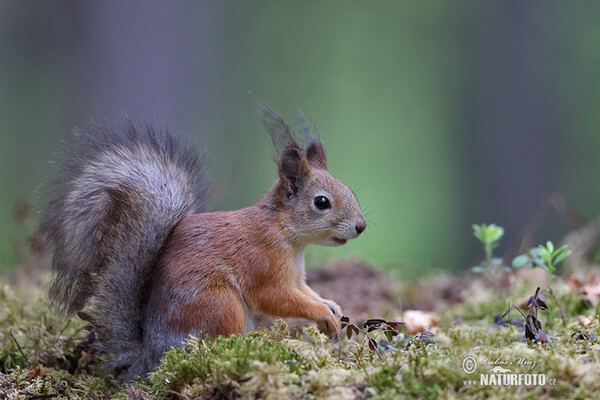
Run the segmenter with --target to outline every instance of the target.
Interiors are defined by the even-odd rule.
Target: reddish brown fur
[[[164,313],[170,309],[169,330],[184,333],[199,329],[207,331],[213,335],[243,333],[247,315],[244,300],[250,308],[269,315],[285,317],[298,317],[331,323],[329,331],[337,327],[330,309],[304,282],[304,277],[297,277],[294,262],[297,250],[274,213],[263,212],[264,199],[256,205],[238,211],[197,214],[185,218],[174,230],[153,280],[169,293],[185,293],[185,299],[174,296],[150,307],[160,307]],[[161,298],[150,293],[149,299]],[[248,226],[257,228],[249,230]]]
[[[324,300],[305,284],[303,263],[301,269],[296,265],[297,257],[307,244],[320,242],[329,239],[332,228],[314,228],[310,225],[317,222],[323,226],[323,220],[313,217],[309,208],[300,212],[300,202],[312,203],[314,193],[309,190],[326,190],[336,197],[331,201],[337,209],[332,224],[348,219],[364,225],[364,219],[353,194],[322,167],[326,166],[325,152],[320,145],[312,149],[310,161],[302,149],[295,147],[285,148],[278,166],[280,178],[257,204],[237,211],[197,214],[186,217],[175,227],[163,249],[163,253],[149,287],[149,312],[166,316],[167,330],[184,334],[201,330],[212,335],[243,333],[249,309],[274,316],[303,318],[316,321],[320,329],[330,336],[339,330],[340,307],[332,301]]]
[[[323,299],[305,284],[303,249],[310,244],[338,246],[356,237],[367,227],[358,202],[351,190],[328,173],[325,150],[301,115],[300,119],[308,145],[305,151],[289,125],[266,105],[261,104],[264,124],[280,157],[278,164],[279,178],[258,204],[238,211],[203,214],[208,187],[201,160],[184,139],[148,124],[142,127],[127,121],[121,130],[111,126],[95,126],[94,134],[80,133],[76,145],[66,153],[41,226],[35,236],[36,248],[51,251],[53,278],[49,297],[69,315],[82,310],[82,316],[91,323],[107,357],[107,364],[120,379],[127,380],[150,371],[170,347],[182,345],[189,334],[227,335],[244,331],[249,309],[273,315],[301,317],[315,320],[323,332],[333,335],[339,327],[340,308],[332,301]]]

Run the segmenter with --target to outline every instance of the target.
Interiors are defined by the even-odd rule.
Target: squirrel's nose
[[[360,235],[366,228],[366,221],[361,221],[363,222],[357,223],[355,227],[358,235]]]

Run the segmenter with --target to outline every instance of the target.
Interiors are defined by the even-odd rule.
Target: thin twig
[[[9,329],[9,333],[12,338],[13,339],[17,346],[19,351],[23,357],[26,362],[28,362],[28,358],[25,355],[20,345],[15,337],[12,332],[13,331]]]
[[[555,296],[551,286],[549,285],[548,284],[549,293],[557,305],[559,309],[561,317],[563,324],[563,326],[566,326],[566,320],[564,310],[558,300],[556,296]]]
[[[525,319],[527,318],[524,313],[520,310],[520,308],[514,305],[511,305],[507,311],[500,317],[501,321],[505,316],[507,316],[512,309],[516,309]],[[509,324],[510,322],[510,317],[509,319]]]

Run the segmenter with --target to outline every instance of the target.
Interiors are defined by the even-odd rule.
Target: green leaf
[[[481,225],[473,224],[472,226],[474,234],[478,235],[483,229],[483,227],[486,225]]]
[[[487,238],[489,242],[495,242],[499,240],[504,234],[504,229],[501,227],[494,224],[492,224],[488,227]]]
[[[551,266],[548,267],[548,271],[551,275],[555,272],[556,268],[557,267]]]
[[[554,246],[552,242],[551,241],[547,241],[546,246],[546,250],[547,248],[548,253],[552,254],[554,250]]]
[[[552,263],[551,264],[552,259],[551,255],[548,251],[543,245],[539,245],[539,248],[538,257],[541,258],[546,266],[550,266]]]
[[[473,231],[473,235],[484,244],[485,244],[485,236],[484,231],[485,225],[479,225],[473,224],[472,227]]]
[[[529,251],[530,256],[534,265],[537,266],[543,266],[545,263],[543,259],[540,255],[541,253],[541,249],[537,247],[535,248],[531,248]]]
[[[516,257],[515,257],[512,262],[512,267],[516,269],[520,268],[527,264],[529,260],[529,257],[526,255],[520,255]]]
[[[494,224],[487,225],[483,224],[478,225],[473,223],[472,227],[473,231],[473,235],[483,244],[489,246],[496,247],[498,244],[495,243],[503,236],[504,232],[503,228]]]
[[[550,257],[551,255],[547,248],[542,245],[539,245],[539,251],[538,255],[541,257]]]
[[[532,247],[534,248],[530,248],[529,253],[531,256],[532,257],[539,257],[540,252],[540,248],[536,247]]]
[[[557,264],[564,260],[567,256],[569,256],[572,252],[571,250],[565,249],[562,253],[558,255],[554,261],[554,264]]]
[[[551,258],[547,256],[544,254],[542,254],[541,257],[544,261],[544,263],[542,264],[544,267],[548,267],[552,266]]]
[[[503,259],[501,258],[492,258],[491,262],[491,266],[495,267],[501,265],[503,261]]]
[[[553,257],[555,257],[563,251],[568,247],[567,245],[563,245],[563,246],[555,250],[552,254]]]

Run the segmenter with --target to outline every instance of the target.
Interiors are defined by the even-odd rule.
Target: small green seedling
[[[540,267],[546,270],[549,274],[549,280],[554,279],[554,273],[556,270],[556,266],[572,253],[570,249],[565,245],[557,249],[551,241],[547,241],[546,246],[540,245],[529,250],[528,254],[520,255],[513,259],[512,263],[512,267],[516,269],[526,266],[531,268]]]
[[[567,324],[564,315],[564,311],[554,293],[551,284],[555,276],[554,273],[558,264],[571,254],[572,251],[565,245],[555,249],[554,245],[551,241],[547,241],[546,246],[542,245],[530,249],[527,254],[516,256],[512,262],[512,268],[517,269],[527,265],[530,268],[540,267],[548,272],[548,289],[549,293],[559,308],[563,322],[563,323]]]
[[[494,267],[502,265],[502,258],[493,258],[492,250],[500,245],[499,241],[504,234],[504,229],[501,227],[494,224],[487,225],[485,224],[477,225],[472,225],[474,235],[483,245],[486,257],[486,260],[479,265],[472,267],[472,271],[476,273],[483,273],[490,270]]]

